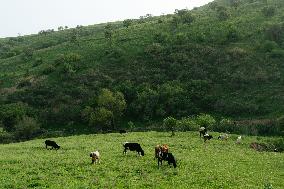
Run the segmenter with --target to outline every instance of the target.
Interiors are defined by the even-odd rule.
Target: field
[[[0,188],[111,188],[251,188],[284,188],[284,154],[271,152],[258,152],[249,148],[250,142],[267,140],[263,137],[245,137],[240,145],[235,144],[236,135],[232,135],[228,141],[219,141],[216,139],[217,133],[213,133],[214,139],[205,144],[199,137],[197,133],[191,132],[182,132],[178,133],[173,137],[169,137],[171,133],[155,132],[136,132],[123,135],[117,133],[85,135],[57,138],[52,138],[63,148],[57,151],[55,150],[46,150],[44,146],[44,139],[39,139],[31,141],[19,143],[0,145]],[[177,160],[178,168],[169,167],[165,162],[158,170],[156,159],[154,161],[154,145],[166,143],[170,146],[170,150],[174,155]],[[123,155],[122,143],[126,141],[140,143],[145,152],[145,157],[140,157],[133,152],[129,152],[125,155]],[[88,153],[98,149],[101,154],[101,164],[91,165],[91,160]]]

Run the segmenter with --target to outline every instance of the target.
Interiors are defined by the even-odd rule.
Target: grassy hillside
[[[156,17],[149,15],[144,16],[139,19],[84,27],[73,28],[55,32],[51,30],[42,31],[37,35],[0,39],[0,116],[2,127],[8,130],[14,130],[15,125],[25,117],[31,117],[44,126],[67,125],[90,125],[94,127],[110,129],[120,126],[122,121],[147,122],[154,120],[160,120],[168,116],[180,118],[201,113],[209,113],[219,117],[228,117],[234,119],[276,119],[284,114],[283,68],[284,52],[284,27],[283,23],[284,11],[284,2],[277,0],[217,0],[212,3],[193,10],[178,10],[175,14]]]
[[[169,137],[170,133],[154,132],[137,132],[124,135],[116,133],[111,134],[87,135],[76,136],[54,139],[63,149],[55,150],[46,150],[44,146],[44,139],[40,139],[14,144],[0,145],[0,188],[111,188],[211,188],[268,188],[279,189],[284,187],[284,169],[283,164],[284,154],[271,152],[258,152],[249,148],[249,143],[258,141],[262,142],[271,138],[257,137],[245,137],[240,145],[235,145],[236,135],[232,135],[228,141],[220,141],[215,138],[205,144],[199,137],[197,132],[188,132],[178,133],[173,137]],[[164,144],[168,144],[177,161],[178,167],[175,169],[164,163],[160,169],[157,168],[157,161],[153,160],[154,154],[154,147],[158,144]],[[145,157],[137,157],[135,152],[129,152],[125,155],[122,154],[123,149],[121,144],[126,141],[131,141],[140,143],[145,152]],[[99,149],[101,156],[101,163],[96,165],[90,165],[91,161],[89,152]],[[217,133],[212,133],[216,137]]]

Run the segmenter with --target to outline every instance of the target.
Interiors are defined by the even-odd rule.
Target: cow
[[[201,127],[199,128],[200,138],[202,134],[203,137],[207,132],[207,128],[205,127]]]
[[[127,150],[134,151],[135,151],[140,155],[144,156],[144,152],[139,143],[133,143],[125,142],[123,145],[124,149],[123,154],[126,154]]]
[[[218,136],[218,139],[223,140],[228,140],[229,136],[228,134],[222,134]]]
[[[236,141],[236,144],[241,144],[242,138],[242,136],[239,136]]]
[[[59,149],[60,147],[61,146],[57,145],[55,141],[47,140],[45,142],[46,148],[47,150],[47,146],[51,146],[52,148],[50,149],[56,148],[54,149]]]
[[[204,138],[204,142],[207,142],[205,141],[209,140],[213,138],[213,136],[208,134],[207,132],[203,137]]]
[[[155,154],[154,159],[159,157],[159,153],[162,152],[166,152],[167,154],[169,150],[169,146],[166,144],[162,144],[164,145],[157,145],[155,148]]]
[[[92,163],[90,164],[94,164],[95,163],[96,165],[97,162],[100,163],[100,155],[99,151],[95,151],[90,153],[90,157],[92,158]]]
[[[168,165],[174,164],[173,165],[175,169],[177,166],[176,161],[172,153],[162,152],[160,150],[158,160],[158,168],[161,164],[162,166],[162,161],[167,161],[168,163]]]

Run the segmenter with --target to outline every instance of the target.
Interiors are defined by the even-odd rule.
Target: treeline
[[[282,134],[278,121],[284,114],[283,84],[284,80],[281,76],[284,72],[283,62],[284,58],[284,26],[281,20],[284,4],[278,1],[248,0],[237,0],[223,1],[219,0],[192,10],[176,10],[174,14],[155,17],[149,14],[138,19],[128,19],[121,22],[102,24],[94,26],[70,28],[59,27],[57,33],[53,30],[40,31],[38,35],[22,36],[0,40],[0,82],[1,92],[0,107],[1,135],[21,140],[28,139],[41,134],[48,129],[59,129],[59,125],[65,125],[70,130],[79,125],[86,128],[91,132],[98,132],[122,128],[129,120],[132,126],[137,124],[148,125],[152,123],[158,129],[163,119],[169,117],[177,118],[177,130],[193,130],[197,128],[196,119],[202,112],[215,117],[215,122],[212,126],[214,131],[243,133],[259,135]],[[242,123],[235,120],[255,120],[267,118],[273,121],[260,124]]]

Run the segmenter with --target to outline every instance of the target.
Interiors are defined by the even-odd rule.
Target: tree
[[[276,10],[275,7],[271,6],[267,6],[263,8],[262,11],[263,15],[267,17],[271,17],[275,15]]]
[[[230,5],[235,8],[236,8],[241,4],[240,0],[230,0]]]
[[[104,28],[104,32],[105,38],[109,41],[110,47],[112,44],[112,40],[113,28],[111,24],[107,24]]]
[[[172,136],[176,135],[175,134],[174,132],[176,128],[177,122],[178,121],[174,118],[170,116],[170,117],[165,118],[163,121],[163,127],[168,131],[170,130],[172,133],[171,137]]]
[[[218,6],[217,9],[218,16],[219,20],[223,21],[228,19],[230,16],[230,14],[227,8],[223,6]]]
[[[175,10],[175,15],[174,19],[175,19],[177,20],[173,22],[177,22],[183,24],[191,24],[195,19],[194,15],[188,10],[187,9],[183,9],[181,10]]]
[[[30,139],[40,130],[40,126],[37,121],[33,118],[24,116],[21,121],[18,122],[15,126],[15,135],[16,139]]]
[[[127,28],[133,23],[133,20],[129,19],[127,19],[123,21],[123,26]]]
[[[208,129],[208,128],[212,128],[212,127],[216,122],[216,121],[213,116],[212,116],[208,114],[200,114],[202,115],[198,115],[196,118],[196,122],[200,127],[204,127]]]
[[[284,37],[284,25],[283,23],[281,24],[274,24],[270,26],[266,29],[266,35],[269,40],[274,41],[279,44],[284,41],[283,39]]]
[[[95,109],[95,111],[94,112],[90,114],[89,125],[97,129],[106,130],[111,129],[113,117],[113,113],[105,108],[103,107],[102,107]]]
[[[15,129],[15,125],[23,118],[26,113],[26,106],[22,103],[12,103],[10,104],[1,105],[0,108],[0,121],[1,121],[3,125],[5,130],[9,132],[14,130]]]
[[[123,114],[125,109],[126,109],[126,102],[124,98],[124,95],[120,92],[113,92],[108,89],[102,89],[98,96],[96,100],[96,108],[94,112],[90,113],[93,110],[89,107],[85,109],[82,113],[84,113],[84,115],[90,115],[90,120],[91,125],[96,125],[100,124],[108,127],[109,129],[110,125],[114,130],[116,128],[116,124],[119,120]]]

